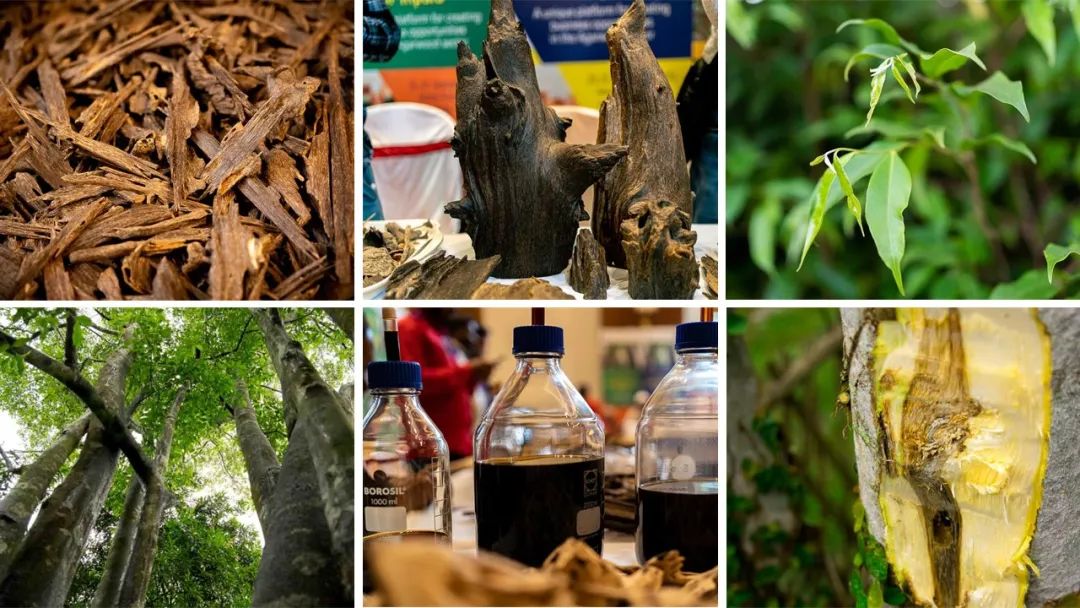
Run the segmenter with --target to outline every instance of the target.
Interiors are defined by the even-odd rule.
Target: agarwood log
[[[1080,483],[1080,393],[1080,310],[979,309],[959,310],[842,310],[859,490],[870,532],[884,545],[894,571],[911,597],[922,606],[1048,605],[1080,591],[1080,572],[1075,565],[1080,554],[1080,506],[1075,489]]]
[[[628,290],[634,299],[690,299],[699,284],[699,275],[693,249],[697,234],[690,230],[690,217],[666,200],[639,200],[628,208],[628,215],[621,224],[622,249],[625,253],[629,278]]]
[[[386,289],[386,299],[468,299],[473,292],[485,282],[500,261],[499,256],[473,261],[447,255],[442,251],[422,263],[412,260],[398,267],[389,278]]]
[[[571,264],[567,271],[568,282],[573,289],[584,295],[585,299],[606,299],[607,289],[611,283],[607,271],[607,266],[605,253],[589,229],[583,229],[578,232],[575,242]]]
[[[628,156],[597,183],[592,227],[594,234],[605,250],[608,263],[616,267],[630,269],[631,295],[656,293],[660,297],[684,298],[693,292],[686,278],[697,273],[687,273],[686,268],[694,264],[693,246],[696,236],[689,228],[692,211],[692,195],[674,94],[649,45],[645,29],[645,7],[642,0],[635,0],[625,14],[608,29],[606,36],[610,57],[612,92],[601,106],[598,144],[628,146]],[[641,231],[648,222],[658,241],[655,246],[631,252],[625,250],[628,224],[633,219]],[[658,265],[659,275],[643,271],[653,265],[643,259],[633,261],[628,258],[664,256],[669,262]],[[635,287],[635,282],[673,282],[664,288]]]
[[[574,145],[565,143],[569,120],[560,118],[541,102],[530,46],[514,12],[512,0],[493,0],[482,62],[461,42],[458,47],[456,107],[458,122],[452,144],[463,170],[465,197],[446,205],[447,214],[462,221],[462,230],[471,236],[477,258],[502,256],[493,276],[508,278],[554,275],[564,270],[569,260],[579,222],[588,219],[581,197],[583,192],[627,154],[626,147],[620,144]]]

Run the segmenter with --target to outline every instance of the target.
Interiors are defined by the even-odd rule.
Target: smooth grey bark
[[[316,472],[309,449],[309,435],[306,431],[306,421],[300,420],[291,434],[280,475],[269,504],[264,548],[251,602],[257,608],[352,606],[351,596],[341,578],[320,496]]]
[[[349,416],[351,417],[355,417],[355,393],[354,384],[350,382],[342,385],[338,390],[338,395]]]
[[[241,398],[239,405],[235,406],[232,412],[235,421],[237,438],[244,458],[251,488],[252,497],[264,536],[268,535],[268,512],[270,503],[281,467],[276,453],[260,427],[252,405],[246,384],[242,381],[237,381],[237,390]]]
[[[25,538],[9,570],[7,578],[0,584],[0,606],[51,607],[63,606],[86,542],[106,498],[116,469],[120,451],[110,439],[115,436],[106,431],[101,421],[95,417],[90,423],[88,432],[78,459],[70,472],[43,505],[37,518]],[[124,388],[132,357],[128,348],[122,347],[107,357],[100,370],[96,387],[85,387],[115,420],[124,409]]]
[[[127,487],[123,511],[112,540],[104,571],[95,593],[91,606],[95,608],[113,608],[119,606],[119,596],[131,557],[144,499],[143,485],[137,476],[133,475]]]
[[[348,337],[350,341],[354,341],[354,310],[351,308],[324,308],[325,312],[338,328],[342,330]]]
[[[65,428],[53,443],[31,464],[24,466],[16,484],[0,501],[0,582],[4,579],[7,571],[25,533],[31,516],[44,497],[53,479],[78,445],[87,430],[91,416],[87,414]]]
[[[306,422],[302,426],[313,463],[327,523],[330,529],[334,552],[338,558],[342,581],[351,595],[354,557],[354,433],[352,416],[348,414],[337,393],[326,384],[305,354],[300,344],[289,337],[276,309],[258,309],[253,312],[264,334],[270,357],[278,374],[286,406],[294,408],[299,421]],[[296,441],[297,435],[294,430],[290,435],[290,441]]]
[[[187,386],[179,388],[163,422],[162,433],[158,441],[154,465],[154,474],[146,490],[144,503],[133,548],[120,594],[119,606],[141,608],[145,605],[147,591],[158,541],[166,494],[163,480],[168,464],[177,416],[187,392]]]

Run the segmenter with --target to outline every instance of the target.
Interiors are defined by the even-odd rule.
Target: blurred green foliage
[[[810,161],[830,150],[904,141],[897,158],[910,172],[910,203],[903,212],[906,246],[890,252],[908,298],[1039,298],[1080,296],[1080,242],[1080,88],[1080,2],[1073,0],[908,1],[727,1],[727,191],[728,295],[733,298],[899,298],[899,287],[870,231],[861,232],[855,214],[832,202],[799,272],[817,182],[828,170],[822,163],[812,168]],[[949,82],[941,89],[921,77],[923,95],[915,103],[890,72],[868,127],[867,116],[875,83],[870,73],[886,55],[862,57],[845,82],[845,67],[851,58],[873,44],[903,47],[912,66],[929,79]],[[1010,80],[1022,83],[1029,123],[1015,100],[971,93],[998,71]],[[903,40],[894,40],[885,27],[837,28],[848,20],[874,18],[888,22]],[[945,49],[956,69],[945,72],[915,51]],[[855,195],[867,206],[866,186],[852,179]],[[839,183],[832,188],[836,200],[842,199]]]
[[[728,319],[728,415],[727,546],[728,604],[732,606],[881,606],[884,599],[897,606],[907,602],[901,590],[892,583],[884,551],[864,528],[864,518],[857,494],[857,479],[848,412],[837,403],[842,386],[839,316],[836,310],[812,309],[760,309],[730,312]],[[792,380],[792,370],[803,370]]]

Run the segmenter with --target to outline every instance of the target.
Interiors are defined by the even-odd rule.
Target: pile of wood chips
[[[482,553],[477,557],[465,557],[442,545],[423,542],[411,542],[379,544],[365,551],[366,572],[373,576],[376,593],[364,596],[363,606],[716,606],[718,601],[718,568],[702,573],[686,573],[681,570],[684,560],[675,550],[651,559],[642,567],[618,567],[602,558],[586,544],[576,539],[568,539],[551,554],[540,569],[531,569],[498,555]]]
[[[8,2],[0,6],[0,266],[1,299],[348,299],[353,295],[353,2],[245,1],[192,2],[72,1]]]

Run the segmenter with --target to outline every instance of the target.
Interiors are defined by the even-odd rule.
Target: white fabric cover
[[[385,219],[430,219],[445,233],[457,233],[459,222],[446,215],[442,208],[446,203],[460,199],[463,195],[461,167],[451,148],[404,156],[376,157],[372,159],[372,168]],[[455,123],[452,117],[441,109],[423,104],[407,102],[396,102],[369,106],[364,127],[375,150],[386,147],[431,144],[449,141],[453,135]]]
[[[596,144],[599,122],[599,112],[594,109],[582,106],[562,105],[551,106],[558,116],[571,119],[573,122],[567,132],[566,142],[573,144]],[[591,218],[594,196],[594,189],[591,185],[585,192],[582,197],[586,209]]]

